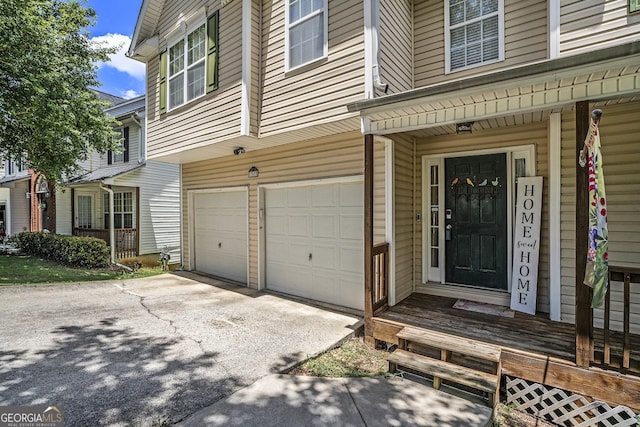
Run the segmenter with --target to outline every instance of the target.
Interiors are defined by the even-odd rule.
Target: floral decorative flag
[[[584,283],[594,289],[591,308],[600,308],[603,304],[608,285],[608,240],[607,217],[605,189],[602,156],[600,148],[600,138],[598,125],[592,118],[589,131],[585,141],[585,145],[588,151],[587,159],[589,172],[589,243]]]

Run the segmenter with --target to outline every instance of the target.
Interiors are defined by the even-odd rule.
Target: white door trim
[[[527,161],[527,174],[535,177],[536,169],[535,144],[527,144],[525,145],[494,148],[471,151],[463,151],[422,156],[421,166],[422,170],[422,218],[424,218],[422,230],[422,287],[430,281],[429,270],[429,233],[428,220],[430,212],[430,205],[427,195],[427,191],[430,186],[430,175],[427,171],[427,167],[437,162],[439,166],[439,200],[440,206],[444,206],[444,167],[444,159],[453,157],[478,156],[488,154],[498,154],[505,153],[507,157],[507,177],[509,188],[507,195],[507,277],[509,293],[511,288],[513,216],[513,187],[514,175],[512,159],[515,153],[523,154]],[[439,283],[443,285],[446,283],[443,267],[445,265],[444,234],[445,213],[442,207],[438,214],[439,234],[439,245],[440,251],[439,255],[440,275]],[[451,285],[447,284],[445,289],[455,289],[455,284]],[[501,291],[490,290],[486,292],[500,293]]]

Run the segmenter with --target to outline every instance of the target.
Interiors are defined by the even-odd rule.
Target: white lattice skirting
[[[633,411],[623,405],[612,408],[604,402],[590,401],[583,397],[557,388],[549,389],[542,385],[517,378],[507,377],[506,385],[507,391],[507,403],[515,405],[518,409],[532,414],[556,424],[563,426],[638,426],[640,420]]]

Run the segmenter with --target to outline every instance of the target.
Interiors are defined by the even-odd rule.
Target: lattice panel
[[[515,405],[519,410],[527,412],[561,426],[578,426],[582,427],[591,426],[635,426],[639,425],[640,418],[630,409],[624,406],[619,406],[612,408],[604,402],[594,401],[592,402],[581,396],[557,388],[549,389],[542,385],[517,378],[507,377],[506,387],[507,391],[507,403]]]

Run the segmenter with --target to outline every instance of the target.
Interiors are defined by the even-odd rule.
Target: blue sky
[[[143,94],[145,90],[145,65],[125,57],[124,53],[128,50],[135,26],[142,0],[88,0],[87,6],[93,8],[97,14],[97,21],[95,26],[89,29],[92,40],[111,46],[119,46],[118,52],[112,56],[109,63],[100,64],[98,77],[102,85],[99,90],[118,96],[129,98]]]

